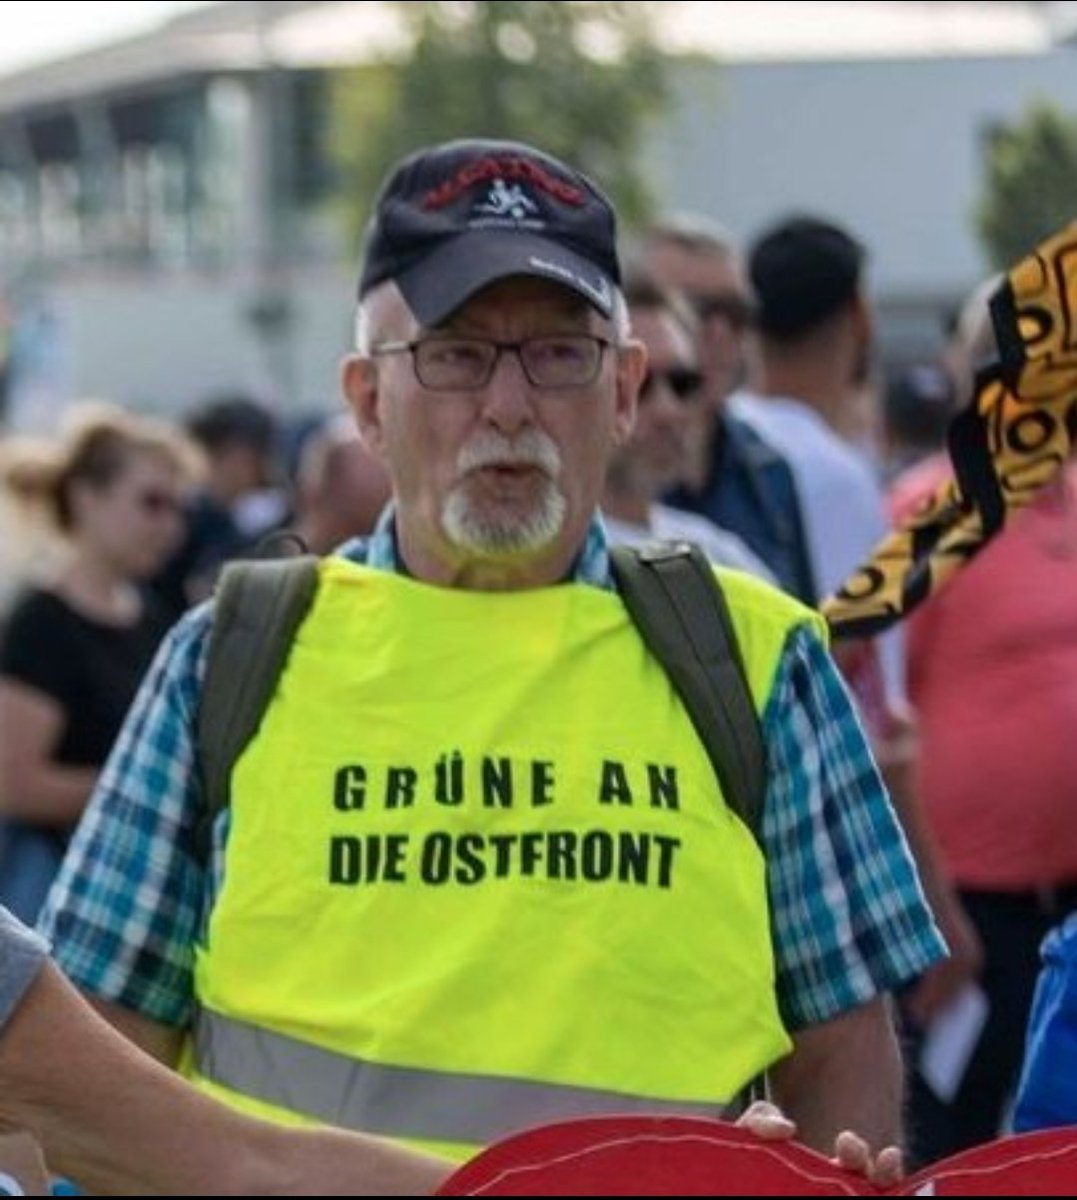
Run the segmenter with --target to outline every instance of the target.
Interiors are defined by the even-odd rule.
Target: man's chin
[[[562,506],[555,506],[559,511],[531,506],[523,507],[502,505],[495,509],[488,507],[482,512],[450,504],[443,516],[442,526],[447,539],[461,550],[483,557],[500,559],[539,554],[555,545],[564,528],[564,514]]]
[[[504,560],[535,556],[552,547],[556,542],[557,536],[540,535],[528,530],[509,527],[485,527],[481,529],[445,530],[449,540],[459,549],[476,557],[494,560]]]

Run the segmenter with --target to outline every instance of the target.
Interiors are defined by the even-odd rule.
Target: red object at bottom
[[[1077,1127],[999,1140],[947,1159],[915,1174],[891,1190],[876,1189],[861,1177],[842,1171],[821,1155],[793,1142],[764,1142],[747,1131],[724,1123],[692,1118],[609,1117],[546,1126],[511,1137],[484,1151],[454,1174],[438,1193],[443,1196],[737,1196],[874,1196],[1033,1196],[1077,1194]]]

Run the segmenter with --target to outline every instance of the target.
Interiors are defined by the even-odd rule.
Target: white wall
[[[980,279],[987,270],[971,228],[981,180],[981,139],[990,125],[1014,119],[1035,98],[1053,101],[1077,114],[1077,49],[1064,49],[1045,55],[1000,58],[695,66],[680,84],[678,119],[656,136],[650,157],[669,206],[709,212],[744,239],[793,209],[812,210],[843,222],[871,245],[874,280],[878,295],[894,302],[959,294]]]
[[[180,412],[216,390],[246,388],[272,401],[275,392],[274,363],[259,344],[246,317],[250,293],[239,283],[193,275],[163,276],[154,281],[111,275],[72,277],[45,295],[55,320],[55,351],[45,380],[28,380],[13,395],[12,426],[20,428],[48,428],[56,413],[59,392],[110,399],[147,411]],[[328,268],[297,271],[292,284],[296,316],[292,353],[299,405],[304,411],[340,406],[337,366],[349,348],[353,326],[355,280],[350,272]]]
[[[1062,2],[1048,2],[1043,5],[1055,36],[1059,38],[1077,38],[1077,3],[1072,0],[1062,0]]]
[[[987,273],[970,222],[981,182],[981,136],[994,123],[1013,120],[1035,97],[1054,101],[1077,113],[1077,52],[1077,47],[1043,55],[973,59],[764,64],[697,65],[684,70],[674,117],[655,131],[646,157],[668,206],[710,213],[744,240],[792,209],[809,209],[847,224],[872,250],[872,285],[885,317],[884,340],[899,354],[930,350],[941,309],[957,300]],[[115,277],[67,277],[55,293],[63,348],[51,382],[70,381],[70,391],[175,411],[222,387],[246,387],[271,393],[265,361],[244,315],[250,296],[242,283],[197,276],[164,276],[152,284]],[[350,339],[355,279],[350,269],[306,268],[294,272],[296,396],[302,408],[338,405],[336,370]]]

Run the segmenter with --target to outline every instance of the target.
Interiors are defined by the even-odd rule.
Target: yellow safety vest
[[[750,831],[722,804],[713,768],[661,666],[647,654],[617,595],[577,584],[520,593],[476,593],[438,588],[334,559],[322,564],[317,595],[259,731],[235,768],[223,882],[196,960],[197,1019],[189,1071],[206,1089],[250,1111],[283,1119],[302,1116],[466,1154],[513,1131],[555,1119],[624,1112],[720,1114],[740,1089],[791,1047],[777,1010],[763,857]],[[755,698],[765,704],[785,639],[807,610],[742,575],[722,574]]]

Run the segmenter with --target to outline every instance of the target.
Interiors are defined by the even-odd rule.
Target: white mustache
[[[562,460],[556,444],[545,434],[537,430],[529,430],[513,440],[491,433],[483,434],[471,440],[460,452],[457,463],[458,472],[462,476],[487,467],[535,467],[554,479],[560,475],[562,468]]]

